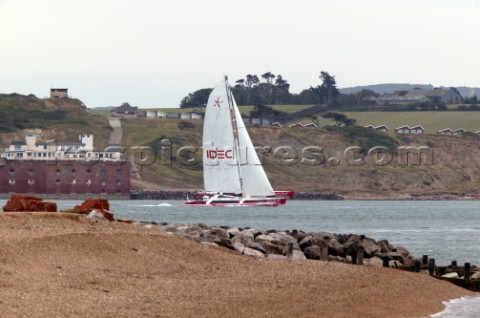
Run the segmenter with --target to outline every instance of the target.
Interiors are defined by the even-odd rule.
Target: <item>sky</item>
[[[231,83],[250,74],[260,75],[268,72],[281,76],[290,83],[290,92],[297,93],[304,89],[321,84],[319,73],[324,70],[335,77],[338,88],[385,83],[431,84],[435,86],[465,86],[480,87],[480,0],[241,0],[171,0],[0,0],[0,93],[33,94],[41,98],[48,96],[50,88],[68,88],[70,96],[80,99],[89,107],[118,106],[124,102],[143,108],[162,107],[178,107],[182,98],[199,89],[212,87],[227,74]]]

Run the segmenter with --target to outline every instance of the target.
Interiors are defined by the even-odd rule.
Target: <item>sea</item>
[[[210,225],[238,227],[249,227],[262,229],[289,230],[297,229],[307,232],[323,232],[347,234],[362,234],[376,240],[387,239],[393,246],[403,246],[413,255],[420,258],[424,255],[435,259],[437,265],[449,265],[453,259],[461,266],[466,262],[480,266],[480,202],[476,201],[297,201],[288,201],[286,205],[275,207],[206,207],[182,206],[183,201],[130,200],[124,201],[110,200],[110,209],[117,218],[126,218],[141,221],[147,221],[190,224],[203,223]],[[480,297],[466,297],[447,302],[445,311],[432,316],[437,318],[454,317],[480,317]],[[69,209],[83,201],[56,200],[58,210]],[[0,206],[4,205],[6,201],[0,199]]]

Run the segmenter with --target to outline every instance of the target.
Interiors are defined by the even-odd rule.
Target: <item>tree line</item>
[[[334,76],[325,71],[321,71],[319,77],[321,84],[307,88],[296,94],[289,92],[290,85],[286,79],[280,74],[276,75],[270,72],[266,72],[260,76],[253,74],[247,74],[245,78],[235,80],[232,91],[236,101],[239,106],[250,105],[311,105],[326,104],[333,105],[336,99],[341,96]],[[207,103],[211,88],[201,89],[189,94],[182,99],[179,106],[183,108],[194,107],[204,107]]]

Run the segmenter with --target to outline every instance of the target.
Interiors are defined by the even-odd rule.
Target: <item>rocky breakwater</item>
[[[363,235],[351,234],[335,234],[324,232],[283,231],[233,227],[219,226],[209,226],[201,223],[192,225],[165,223],[158,224],[152,223],[141,223],[150,226],[159,226],[160,230],[197,241],[201,243],[222,246],[236,251],[245,255],[261,258],[288,259],[308,259],[360,264],[382,267],[387,266],[401,268],[413,268],[416,258],[406,249],[402,247],[395,247],[386,240],[376,241]]]
[[[273,259],[311,260],[330,261],[378,267],[388,267],[427,274],[439,279],[445,280],[471,290],[480,291],[480,268],[465,262],[465,267],[459,267],[454,260],[450,266],[437,266],[434,259],[428,259],[427,255],[418,258],[413,255],[404,247],[392,245],[388,240],[377,241],[364,235],[352,234],[337,234],[325,232],[306,232],[295,230],[289,231],[265,230],[253,228],[248,228],[220,226],[210,226],[201,223],[192,225],[171,223],[139,222],[134,223],[148,227],[157,227],[162,231],[190,239],[205,244],[225,247],[250,257]]]

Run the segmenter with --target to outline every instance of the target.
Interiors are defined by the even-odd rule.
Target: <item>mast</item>
[[[240,166],[240,149],[238,133],[238,129],[233,102],[233,97],[228,82],[228,78],[225,74],[225,83],[227,95],[228,106],[230,113],[230,117],[232,126],[234,145],[234,150],[235,158],[237,158],[237,166],[238,172],[240,179],[240,186],[242,193],[244,192],[243,187],[243,183],[241,171]]]

